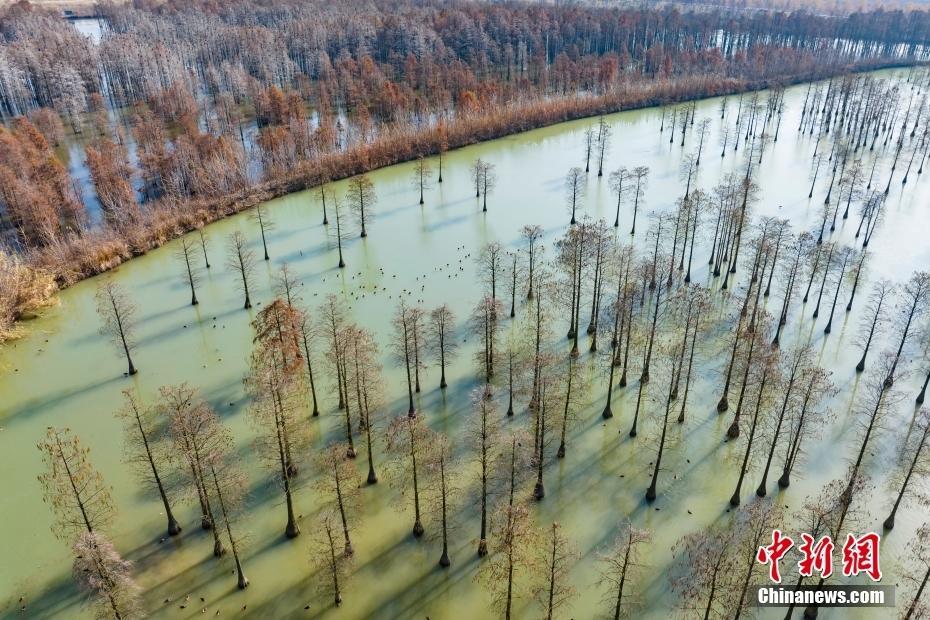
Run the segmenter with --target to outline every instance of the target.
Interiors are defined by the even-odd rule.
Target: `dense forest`
[[[930,19],[926,12],[877,11],[838,17],[794,13],[599,7],[570,5],[378,2],[368,3],[278,2],[271,4],[242,1],[228,3],[176,2],[99,6],[104,26],[100,42],[85,37],[57,15],[20,3],[9,8],[0,20],[0,225],[5,247],[0,272],[11,290],[26,290],[0,308],[0,324],[7,325],[38,302],[35,294],[107,269],[195,227],[273,196],[396,162],[554,122],[631,107],[735,91],[924,59]],[[74,134],[79,135],[102,218],[93,217],[55,149]],[[246,137],[244,126],[255,122],[257,135]]]

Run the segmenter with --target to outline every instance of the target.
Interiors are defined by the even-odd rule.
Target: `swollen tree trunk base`
[[[168,536],[174,536],[178,535],[182,532],[182,528],[173,516],[170,516],[168,520]]]
[[[375,471],[373,467],[370,466],[369,471],[367,477],[367,484],[372,485],[370,484],[375,484],[379,481]]]
[[[237,567],[238,573],[237,588],[242,590],[248,587],[250,582],[249,581],[244,574],[237,560]]]
[[[895,513],[893,512],[883,521],[883,526],[885,530],[893,530],[895,523]]]
[[[716,409],[717,409],[718,413],[722,413],[727,411],[729,406],[728,400],[725,394],[720,400],[717,405]]]
[[[542,500],[545,496],[545,491],[544,486],[542,482],[537,482],[534,489],[534,498],[538,501]]]
[[[738,438],[740,433],[739,428],[738,420],[734,420],[732,424],[728,428],[726,435],[729,439],[734,439]]]
[[[478,549],[477,553],[478,557],[485,557],[488,553],[487,544],[487,540],[482,538],[479,542]]]
[[[424,528],[419,518],[416,519],[412,532],[415,537],[420,538],[424,533]]]

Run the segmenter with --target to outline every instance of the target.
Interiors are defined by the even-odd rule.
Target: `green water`
[[[253,430],[242,383],[250,348],[250,319],[271,298],[271,277],[285,261],[303,282],[302,301],[313,308],[331,291],[345,297],[357,323],[376,332],[383,351],[390,339],[390,316],[401,294],[430,308],[447,302],[459,316],[458,338],[468,341],[448,373],[450,388],[440,393],[438,368],[427,369],[417,404],[429,425],[450,435],[464,459],[463,420],[470,414],[469,393],[477,384],[464,318],[481,294],[474,259],[484,244],[495,239],[512,249],[520,246],[519,229],[528,222],[542,225],[548,246],[568,228],[562,181],[570,166],[583,165],[583,131],[593,122],[579,120],[451,152],[444,160],[444,182],[427,191],[425,205],[419,207],[409,164],[370,173],[380,201],[366,240],[354,238],[344,246],[346,269],[338,270],[335,243],[321,224],[321,206],[314,191],[294,194],[268,203],[276,229],[268,235],[271,261],[259,265],[253,284],[254,311],[244,311],[233,273],[224,267],[225,236],[241,228],[261,257],[258,228],[244,213],[208,227],[212,268],[204,274],[194,308],[172,244],[123,266],[113,274],[140,306],[139,346],[133,358],[141,373],[125,379],[124,363],[98,331],[92,279],[61,293],[61,305],[30,325],[31,336],[0,349],[0,515],[0,613],[5,617],[89,617],[70,581],[70,550],[50,533],[51,518],[36,478],[42,464],[35,446],[49,425],[69,426],[91,447],[91,458],[112,486],[119,514],[110,532],[122,555],[133,561],[148,613],[155,617],[221,617],[470,618],[490,616],[487,595],[474,580],[478,529],[474,499],[465,496],[451,541],[452,568],[439,569],[440,541],[411,538],[412,510],[389,481],[379,447],[380,484],[362,489],[364,515],[355,534],[356,566],[338,611],[319,595],[308,551],[319,505],[308,474],[295,496],[304,536],[285,542],[281,492],[252,453]],[[564,617],[589,618],[602,611],[595,556],[626,517],[654,532],[638,587],[648,617],[667,618],[676,604],[667,577],[672,545],[682,535],[724,518],[737,475],[733,452],[742,448],[721,443],[729,418],[713,411],[722,382],[725,342],[704,344],[686,425],[671,428],[673,442],[654,505],[643,501],[654,455],[655,410],[648,408],[639,438],[628,438],[635,389],[616,390],[613,420],[600,419],[606,380],[585,352],[580,361],[590,381],[584,410],[569,436],[567,458],[546,465],[546,499],[531,509],[538,523],[560,520],[581,554],[571,577],[580,594]],[[213,559],[210,534],[199,530],[193,505],[177,508],[185,530],[179,538],[161,542],[165,525],[159,501],[141,493],[122,457],[121,425],[113,416],[124,388],[135,387],[148,400],[160,386],[184,381],[199,387],[233,432],[252,489],[239,528],[248,533],[243,562],[252,586],[237,592],[231,557]],[[874,254],[853,313],[839,311],[830,337],[797,302],[781,342],[810,338],[840,391],[832,404],[837,416],[820,439],[807,445],[809,457],[790,487],[775,498],[792,509],[840,473],[854,441],[849,409],[859,387],[853,367],[858,356],[853,341],[870,283],[881,276],[904,280],[914,268],[930,266],[928,179],[912,174],[907,186],[893,181],[885,219],[869,247]],[[788,89],[779,142],[767,148],[757,180],[761,187],[758,214],[790,218],[795,232],[813,227],[827,182],[820,181],[813,200],[808,200],[808,166],[815,142],[796,132],[805,86]],[[635,242],[643,248],[648,211],[670,209],[684,189],[678,173],[682,155],[695,149],[695,135],[689,132],[684,149],[659,132],[660,111],[654,109],[610,115],[614,136],[606,167],[649,165],[652,171]],[[741,169],[742,153],[719,158],[719,99],[699,102],[696,116],[712,118],[697,186],[709,190],[726,172]],[[877,438],[867,471],[873,475],[872,527],[879,528],[894,492],[884,477],[896,462],[895,430]],[[886,583],[897,583],[906,542],[924,517],[913,503],[901,510],[895,532],[882,542]],[[342,424],[328,376],[320,381],[322,416],[310,422],[317,447],[342,438]],[[606,179],[591,171],[582,212],[613,221],[614,200]],[[467,168],[477,156],[495,164],[499,182],[482,214]],[[386,419],[405,412],[406,387],[398,364],[385,355]],[[696,282],[706,282],[707,237],[695,252]],[[851,243],[858,220],[852,215],[834,235]],[[525,597],[518,603],[519,617],[538,617],[539,609]],[[887,617],[883,614],[823,611],[822,617]],[[622,212],[619,239],[629,239],[630,205]],[[894,417],[903,429],[914,410],[905,403]],[[911,403],[918,377],[898,382]],[[527,424],[528,416],[522,403],[511,425]],[[774,313],[781,302],[779,286],[767,304]],[[875,175],[883,188],[889,163],[885,161]],[[751,473],[743,489],[748,497],[759,478]],[[721,293],[715,292],[718,319],[724,306]],[[435,533],[438,524],[429,514],[425,528]],[[363,454],[356,463],[363,474],[368,466]],[[731,97],[729,124],[737,101]]]

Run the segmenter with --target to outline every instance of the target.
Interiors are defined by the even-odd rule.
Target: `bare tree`
[[[297,290],[303,284],[293,276],[286,262],[281,267],[274,280],[274,289],[276,294],[283,297],[286,304],[284,314],[290,322],[291,337],[294,339],[298,355],[302,355],[306,365],[306,378],[309,384],[312,401],[312,417],[319,417],[319,408],[314,377],[312,348],[318,334],[318,329],[311,321],[309,311],[302,309],[297,306],[298,301]]]
[[[131,390],[123,390],[125,404],[117,412],[116,416],[124,422],[124,443],[125,459],[133,468],[136,475],[143,484],[157,492],[162,502],[168,523],[167,531],[169,536],[177,536],[183,529],[174,517],[168,494],[169,483],[165,479],[166,466],[170,464],[170,454],[165,444],[164,427],[158,423],[158,413],[153,407],[143,407]]]
[[[96,294],[97,312],[101,320],[100,333],[109,338],[125,357],[128,365],[128,375],[134,375],[138,372],[132,361],[131,353],[135,346],[136,316],[138,309],[124,289],[110,278],[98,285]]]
[[[350,238],[345,228],[343,206],[338,199],[334,196],[332,201],[333,211],[335,212],[336,226],[335,231],[331,232],[332,237],[336,239],[339,261],[338,259],[338,268],[345,268],[345,263],[343,253],[343,242]]]
[[[451,362],[454,358],[458,347],[454,334],[456,317],[447,304],[443,304],[430,312],[430,322],[428,326],[428,341],[430,349],[438,360],[441,372],[440,389],[447,388],[446,373],[446,364]]]
[[[332,511],[337,514],[341,524],[344,544],[343,552],[344,556],[351,556],[354,552],[350,536],[350,530],[358,520],[360,513],[360,493],[355,466],[347,456],[347,445],[335,443],[322,450],[317,458],[320,474],[318,489],[325,503],[332,506]]]
[[[900,334],[899,343],[886,377],[885,382],[889,387],[894,382],[894,375],[909,337],[913,334],[913,328],[916,320],[920,319],[928,310],[927,300],[930,299],[930,272],[924,271],[919,271],[912,274],[911,278],[904,285],[901,290],[902,303],[896,317],[897,329]]]
[[[408,415],[395,419],[388,428],[387,441],[387,449],[393,456],[391,463],[392,479],[405,495],[408,489],[412,495],[414,510],[413,536],[421,537],[425,531],[422,523],[420,502],[422,478],[425,477],[425,469],[430,459],[435,434],[423,424],[420,417],[412,417]]]
[[[892,391],[892,385],[886,380],[894,363],[893,359],[886,356],[875,370],[866,380],[862,396],[853,409],[853,421],[857,428],[858,448],[849,470],[847,486],[845,493],[850,497],[862,478],[862,468],[867,455],[872,456],[869,447],[876,436],[888,429],[888,419],[893,411],[896,398]]]
[[[213,445],[212,450],[205,455],[206,472],[212,485],[208,493],[214,493],[226,538],[233,556],[237,577],[237,589],[245,589],[249,584],[249,580],[245,576],[240,555],[240,545],[243,541],[233,530],[234,523],[241,512],[246,489],[246,481],[244,473],[240,468],[232,449],[233,440],[229,431],[217,420],[217,440]],[[216,414],[210,410],[213,418],[217,418]],[[219,528],[215,527],[214,532]]]
[[[480,179],[480,183],[483,203],[482,206],[482,211],[487,213],[487,198],[490,192],[495,188],[497,181],[495,170],[495,165],[486,162],[481,166]]]
[[[583,385],[579,385],[582,379],[576,365],[575,357],[569,356],[566,362],[567,368],[563,376],[563,381],[564,399],[561,404],[560,429],[560,439],[557,451],[557,458],[564,458],[567,446],[566,441],[569,427],[575,422],[580,404],[580,394],[585,392]]]
[[[598,177],[603,176],[604,163],[610,144],[612,132],[612,128],[607,122],[605,118],[601,116],[598,123],[597,141],[596,142],[598,158]]]
[[[519,252],[507,252],[507,256],[510,260],[506,282],[507,293],[510,298],[510,317],[513,318],[517,315],[515,310],[516,304],[517,292],[521,285],[524,278],[524,271],[522,261],[518,260],[520,256]]]
[[[361,231],[360,236],[363,238],[367,236],[366,225],[367,221],[373,216],[377,198],[373,185],[367,175],[362,174],[351,178],[348,182],[348,187],[346,191],[346,202],[349,208],[355,216],[360,226]]]
[[[198,230],[199,239],[204,260],[204,266],[206,269],[210,269],[211,265],[209,261],[208,250],[208,243],[202,227],[198,227],[197,232]]]
[[[708,118],[704,118],[699,122],[697,132],[699,140],[697,149],[696,150],[696,158],[695,165],[699,167],[701,159],[703,151],[703,146],[712,121]]]
[[[333,294],[329,294],[318,309],[318,318],[320,331],[325,334],[327,341],[327,353],[326,358],[335,376],[338,395],[338,409],[343,410],[346,406],[346,395],[344,389],[343,369],[344,365],[344,332],[347,324],[345,303]]]
[[[479,557],[487,556],[488,550],[487,544],[490,480],[492,473],[496,468],[496,461],[499,454],[497,447],[500,430],[497,418],[493,415],[494,403],[489,389],[485,386],[474,389],[471,396],[473,413],[470,419],[469,430],[469,435],[478,465],[478,481],[480,512],[480,532],[477,552]]]
[[[270,218],[263,210],[263,203],[260,202],[256,204],[255,210],[251,212],[250,217],[259,226],[263,249],[263,257],[266,261],[270,259],[267,240],[267,232],[275,228],[274,222]]]
[[[561,525],[554,521],[536,541],[534,565],[535,569],[533,593],[535,599],[542,609],[547,620],[552,620],[557,612],[570,606],[572,599],[578,594],[569,579],[569,573],[578,555],[573,545],[564,533]]]
[[[80,533],[93,534],[107,527],[115,517],[115,507],[109,489],[102,476],[93,466],[89,458],[89,449],[84,447],[79,438],[66,428],[48,427],[45,438],[37,444],[45,465],[45,472],[37,477],[43,488],[43,501],[51,507],[55,517],[52,528],[53,535],[62,540],[68,540]]]
[[[888,321],[886,313],[894,291],[894,286],[890,281],[883,279],[875,284],[868,300],[866,310],[859,327],[858,342],[862,349],[862,355],[856,367],[856,372],[862,372],[866,366],[866,359],[876,335]]]
[[[255,270],[255,254],[247,245],[246,239],[242,232],[237,230],[228,237],[226,267],[238,273],[239,279],[239,286],[244,295],[244,308],[248,309],[252,307],[249,290],[249,282]]]
[[[85,532],[78,536],[73,546],[74,559],[72,573],[79,587],[88,597],[95,619],[102,620],[113,618],[120,620],[130,620],[144,617],[139,596],[139,588],[132,577],[132,563],[123,559],[106,536],[99,532]]]
[[[479,339],[481,346],[475,353],[475,358],[486,383],[490,383],[494,377],[495,362],[498,357],[498,352],[495,348],[499,326],[499,318],[503,312],[501,302],[486,294],[478,303],[472,313],[470,320],[470,329]]]
[[[255,334],[253,351],[246,384],[252,399],[250,410],[253,421],[260,432],[255,441],[256,451],[282,485],[287,511],[285,534],[289,539],[300,535],[293,504],[293,479],[297,476],[302,458],[309,450],[309,431],[301,421],[301,414],[305,407],[306,388],[303,383],[303,361],[299,347],[300,317],[294,309],[278,297],[260,312],[252,324]]]
[[[454,526],[457,504],[460,499],[457,470],[458,466],[454,457],[449,439],[444,434],[434,433],[429,458],[426,462],[426,474],[425,495],[428,512],[432,513],[440,526],[435,535],[442,541],[442,550],[438,565],[444,568],[451,566],[451,559],[449,555],[449,538]]]
[[[568,171],[565,181],[566,202],[571,215],[570,224],[572,225],[576,224],[576,212],[579,200],[583,198],[586,192],[586,188],[584,172],[579,167],[573,167]]]
[[[918,493],[913,487],[930,472],[930,460],[928,460],[928,450],[930,446],[930,410],[922,409],[918,413],[905,438],[900,455],[902,463],[902,472],[903,478],[900,483],[900,487],[890,513],[883,523],[885,529],[890,530],[894,527],[896,515],[903,499]]]
[[[188,466],[189,474],[185,481],[189,495],[196,495],[201,509],[201,527],[212,531],[214,539],[214,556],[219,557],[226,552],[217,527],[216,508],[211,500],[212,486],[209,463],[211,455],[223,453],[228,436],[215,413],[187,383],[176,386],[163,386],[160,390],[159,410],[167,420],[169,429],[176,451]]]
[[[472,162],[470,169],[471,178],[475,188],[475,197],[479,199],[481,187],[482,176],[485,165],[485,162],[479,158]]]
[[[744,615],[751,615],[753,602],[749,592],[752,584],[757,582],[756,573],[761,572],[762,566],[759,560],[760,549],[772,538],[773,530],[784,528],[784,509],[781,505],[762,502],[753,502],[739,516],[735,524],[736,535],[735,566],[737,580],[734,588],[723,594],[733,601],[730,605],[736,620]]]
[[[408,398],[408,416],[412,417],[416,415],[413,398],[413,373],[412,368],[414,364],[413,343],[413,334],[415,317],[413,311],[415,309],[409,307],[404,300],[401,300],[395,312],[392,322],[394,329],[392,344],[392,351],[395,358],[403,363],[406,371]]]
[[[673,399],[672,395],[675,387],[676,376],[680,371],[677,365],[681,363],[679,359],[680,355],[681,345],[676,344],[666,348],[665,363],[661,365],[667,377],[668,391],[663,390],[658,403],[660,409],[663,413],[659,419],[658,440],[651,481],[645,493],[646,500],[651,502],[656,499],[658,479],[662,461],[668,441],[668,427],[670,420]]]
[[[414,392],[421,393],[420,371],[426,369],[426,358],[423,350],[426,343],[426,327],[424,323],[427,315],[424,309],[418,305],[410,309],[411,320],[410,325],[411,329],[410,334],[412,340],[410,349],[413,355],[414,383]]]
[[[198,305],[198,301],[196,293],[196,287],[199,282],[199,270],[193,263],[195,251],[195,246],[189,241],[187,237],[182,237],[180,241],[180,245],[175,254],[178,260],[184,264],[185,272],[185,280],[189,285],[191,293],[191,305]],[[205,247],[204,247],[204,255],[206,260]]]
[[[523,581],[536,572],[536,559],[533,553],[536,533],[531,523],[527,507],[522,504],[513,504],[503,506],[493,520],[491,552],[490,558],[479,565],[476,577],[490,592],[491,604],[493,609],[507,620],[511,618],[514,601],[519,599],[527,586]]]
[[[538,225],[524,225],[521,231],[521,235],[526,243],[527,251],[527,290],[526,299],[533,299],[534,295],[534,291],[535,271],[537,263],[540,259],[539,255],[544,251],[544,247],[540,247],[540,241],[543,235],[543,229]]]
[[[630,180],[631,174],[629,170],[625,167],[621,167],[617,170],[610,173],[609,178],[610,189],[617,195],[616,212],[615,217],[614,228],[619,227],[620,212],[623,200],[629,192],[630,188],[626,183]]]
[[[535,382],[533,396],[531,402],[531,409],[534,419],[534,452],[533,463],[536,469],[536,482],[534,487],[533,496],[537,502],[542,500],[545,496],[544,472],[547,450],[552,444],[554,439],[548,425],[552,424],[551,416],[559,409],[562,395],[559,387],[555,369],[555,358],[550,354],[538,355],[538,377]]]
[[[790,477],[803,453],[803,446],[805,439],[809,441],[816,436],[829,418],[829,410],[822,408],[821,404],[833,391],[833,385],[830,381],[828,372],[818,366],[808,366],[802,386],[804,390],[801,398],[790,403],[785,439],[785,454],[783,458],[782,473],[778,480],[779,488],[787,488],[790,484]]]
[[[504,264],[505,250],[501,243],[495,241],[486,244],[482,249],[477,259],[479,277],[484,285],[486,293],[490,295],[492,299],[497,299],[497,283],[505,274],[505,262]]]
[[[487,194],[492,191],[496,184],[495,166],[479,158],[474,161],[470,168],[471,177],[475,187],[475,197],[478,198],[484,194],[482,211],[487,212]]]
[[[325,175],[321,175],[319,189],[321,202],[322,204],[323,218],[322,225],[328,225],[328,216],[326,206],[326,179]]]
[[[736,578],[737,546],[735,540],[735,532],[729,528],[717,526],[697,531],[680,539],[673,548],[676,562],[681,568],[672,580],[672,587],[679,595],[679,607],[687,613],[695,615],[700,614],[706,620],[727,615],[727,596],[735,587]]]
[[[591,155],[596,146],[597,139],[597,135],[594,127],[590,126],[585,129],[584,134],[585,156],[585,171],[586,173],[590,171],[590,161]]]
[[[347,371],[348,383],[355,389],[348,389],[349,397],[354,403],[356,409],[359,413],[359,427],[365,434],[369,470],[367,477],[367,484],[375,484],[378,480],[374,462],[373,429],[384,400],[384,389],[382,377],[382,367],[378,362],[379,350],[372,331],[356,328],[351,331],[351,339],[348,349],[348,367]]]
[[[338,539],[339,516],[332,510],[324,510],[320,518],[320,527],[313,541],[310,552],[311,563],[315,566],[325,567],[325,571],[319,571],[319,588],[322,594],[332,598],[336,607],[340,606],[343,600],[343,591],[351,574],[352,557],[339,552],[337,548]]]
[[[600,566],[598,584],[604,588],[603,603],[609,612],[606,616],[618,620],[622,617],[633,617],[638,603],[637,597],[630,590],[631,583],[635,584],[642,567],[643,548],[652,538],[650,531],[635,528],[630,521],[626,520],[610,546],[598,555]]]
[[[419,204],[422,205],[425,203],[424,198],[424,190],[431,188],[432,169],[427,160],[421,155],[415,160],[412,178],[413,184],[419,191]]]
[[[648,183],[649,167],[645,166],[638,166],[631,171],[633,186],[633,198],[634,202],[633,209],[633,216],[630,234],[635,236],[636,221],[638,212],[640,205],[643,200],[643,194]]]
[[[908,606],[901,616],[902,620],[910,620],[914,618],[922,618],[930,614],[930,605],[923,599],[925,590],[930,577],[930,525],[925,523],[918,528],[908,547],[913,559],[909,566],[916,566],[916,568],[905,569],[904,577],[910,588],[914,590]]]

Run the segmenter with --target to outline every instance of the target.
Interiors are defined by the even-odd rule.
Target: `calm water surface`
[[[71,427],[91,448],[91,458],[112,486],[119,513],[111,532],[119,551],[134,562],[148,612],[154,617],[230,616],[454,619],[490,616],[487,595],[475,581],[476,502],[466,496],[452,540],[452,569],[439,570],[440,541],[412,539],[410,503],[391,486],[379,455],[382,483],[363,489],[364,516],[355,536],[356,568],[339,611],[318,595],[308,549],[319,507],[308,467],[295,497],[304,535],[294,541],[283,540],[284,512],[280,492],[252,452],[254,434],[242,382],[248,363],[253,312],[242,310],[234,273],[224,267],[225,237],[236,229],[244,230],[261,256],[258,228],[244,213],[208,227],[212,269],[205,273],[194,308],[171,244],[125,265],[113,274],[141,306],[136,378],[124,378],[124,364],[98,332],[93,279],[61,293],[61,305],[30,325],[31,335],[0,350],[0,515],[0,615],[7,617],[89,617],[70,580],[70,550],[50,533],[51,518],[36,477],[43,465],[35,445],[50,425]],[[401,294],[430,308],[445,302],[457,312],[463,350],[449,372],[449,389],[440,393],[438,368],[427,369],[417,404],[431,428],[447,432],[464,455],[463,420],[470,414],[469,393],[477,384],[471,357],[473,345],[462,324],[480,295],[474,260],[484,244],[495,239],[515,250],[522,224],[540,223],[549,245],[568,228],[563,183],[568,168],[583,164],[583,132],[592,122],[585,119],[450,152],[444,161],[444,182],[427,191],[425,206],[418,205],[409,164],[370,173],[380,200],[366,239],[353,239],[344,246],[347,268],[338,270],[335,243],[322,223],[317,191],[297,193],[268,203],[276,228],[269,236],[271,261],[258,265],[253,302],[271,301],[271,278],[284,262],[301,278],[303,302],[314,308],[328,292],[340,295],[352,306],[352,319],[376,332],[383,350],[390,339],[390,316]],[[582,354],[588,404],[570,434],[566,459],[547,465],[545,501],[531,508],[539,524],[559,519],[581,553],[571,577],[580,594],[565,617],[590,618],[601,612],[595,553],[612,539],[625,517],[654,532],[640,586],[648,617],[667,618],[677,602],[667,586],[672,544],[682,535],[728,517],[726,506],[738,473],[734,455],[743,448],[721,442],[730,419],[713,410],[721,388],[726,342],[705,343],[686,425],[674,425],[657,502],[647,506],[642,497],[650,478],[656,414],[650,408],[638,439],[628,438],[636,386],[616,391],[613,420],[600,419],[606,380],[592,356]],[[243,564],[252,586],[237,592],[231,557],[213,559],[210,534],[199,530],[192,505],[177,508],[186,530],[178,539],[161,542],[165,526],[158,501],[142,493],[122,459],[121,424],[113,418],[124,389],[133,387],[150,400],[159,386],[186,381],[198,386],[236,436],[236,446],[251,481],[248,510],[238,527],[248,534]],[[858,356],[853,340],[870,283],[881,277],[903,280],[916,268],[930,266],[929,180],[913,173],[907,186],[893,181],[885,219],[871,245],[868,280],[860,285],[860,302],[851,314],[839,313],[828,338],[811,319],[812,307],[796,304],[783,341],[811,338],[822,365],[832,371],[839,393],[832,403],[836,416],[819,441],[810,442],[808,462],[776,500],[794,510],[809,495],[840,474],[855,438],[849,408],[859,387],[853,367]],[[814,227],[827,182],[820,181],[813,200],[808,200],[808,168],[815,141],[796,132],[805,86],[788,89],[780,138],[763,156],[757,214],[790,218],[796,232]],[[610,115],[614,136],[606,169],[649,165],[652,171],[635,242],[643,247],[649,210],[670,210],[684,188],[678,172],[682,156],[695,148],[695,137],[689,132],[684,149],[659,132],[659,109]],[[699,102],[696,116],[712,118],[697,186],[710,190],[726,172],[741,169],[742,151],[719,158],[719,99]],[[879,528],[894,492],[884,476],[896,462],[894,431],[874,441],[872,527]],[[894,533],[882,543],[886,583],[896,583],[907,540],[925,517],[913,504],[901,511]],[[311,422],[317,447],[342,438],[342,421],[325,375],[319,380],[324,414]],[[496,165],[499,181],[484,215],[472,189],[467,167],[478,156]],[[614,200],[606,180],[589,174],[583,213],[613,221]],[[381,420],[405,412],[405,384],[397,364],[384,355],[388,404]],[[705,283],[708,238],[696,253],[697,281]],[[859,219],[850,217],[834,235],[850,243]],[[914,412],[908,403],[895,414],[896,427],[904,429]],[[630,206],[622,211],[619,239],[629,239]],[[524,597],[518,606],[520,617],[538,616],[538,609]],[[881,617],[885,614],[823,612],[821,617]],[[910,403],[919,379],[898,382]],[[523,405],[508,424],[525,424],[528,416]],[[774,313],[781,302],[779,286],[768,303]],[[751,473],[744,487],[748,498],[759,477]],[[728,121],[732,126],[737,98],[731,98]],[[888,162],[875,174],[883,187]],[[432,516],[425,519],[428,532],[438,530]],[[520,316],[504,330],[521,330]],[[358,457],[359,471],[367,471],[366,458]],[[724,298],[716,291],[718,315]]]

